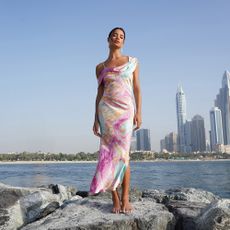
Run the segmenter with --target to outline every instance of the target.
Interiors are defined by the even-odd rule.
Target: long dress
[[[122,183],[124,175],[129,163],[129,153],[133,128],[133,121],[135,110],[135,103],[133,91],[133,73],[137,64],[137,58],[129,56],[128,62],[123,65],[112,68],[104,67],[98,78],[98,86],[104,83],[104,92],[98,105],[98,114],[100,130],[101,135],[98,161],[95,174],[92,180],[90,188],[90,194],[96,194],[100,192],[113,191]]]

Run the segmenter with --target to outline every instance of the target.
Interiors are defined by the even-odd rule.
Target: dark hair
[[[125,31],[122,27],[117,27],[113,28],[110,32],[108,36],[109,39],[110,37],[114,31],[118,29],[122,31],[124,34],[124,41],[125,39],[125,34],[126,36]]]

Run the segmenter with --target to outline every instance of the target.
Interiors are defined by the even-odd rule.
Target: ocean
[[[230,198],[230,161],[215,160],[217,161],[175,161],[141,162],[130,162],[131,170],[131,186],[141,190],[148,189],[165,189],[181,187],[190,187],[204,189],[224,198]],[[60,184],[68,186],[73,186],[78,190],[88,191],[93,176],[95,172],[96,166],[96,162],[82,163],[79,162],[75,163],[27,163],[25,164],[21,163],[17,164],[7,163],[0,164],[0,182],[10,185],[26,187],[33,187],[51,184]]]

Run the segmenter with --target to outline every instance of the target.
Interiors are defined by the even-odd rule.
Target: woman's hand
[[[99,123],[96,119],[94,122],[93,129],[94,135],[99,136],[97,137],[101,137],[101,134],[99,132]]]
[[[134,132],[135,131],[140,128],[141,124],[142,124],[142,120],[141,115],[140,113],[136,113],[134,116],[134,121],[133,122],[136,127],[134,128]]]

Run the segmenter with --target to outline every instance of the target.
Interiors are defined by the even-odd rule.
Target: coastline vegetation
[[[4,162],[5,161],[15,162],[16,161],[97,161],[98,157],[98,152],[91,153],[87,153],[81,152],[75,154],[57,153],[51,153],[35,152],[33,153],[24,151],[20,153],[4,153],[0,154],[0,161]],[[151,160],[149,161],[158,160],[205,160],[226,159],[230,159],[230,154],[222,153],[188,153],[160,153],[148,151],[141,152],[139,151],[130,153],[130,161],[146,161]]]

